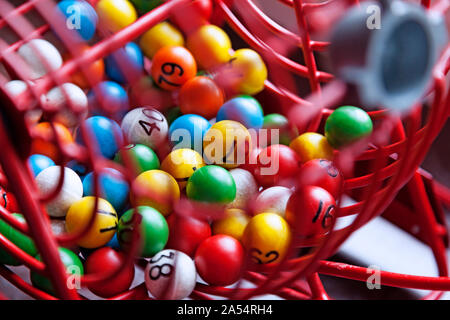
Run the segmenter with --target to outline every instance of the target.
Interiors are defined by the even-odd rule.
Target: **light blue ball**
[[[96,28],[98,21],[98,17],[96,12],[92,6],[88,3],[84,1],[70,0],[64,0],[58,4],[58,9],[63,13],[66,18],[66,26],[74,30],[77,30],[79,34],[83,40],[88,41],[93,38]]]
[[[129,75],[136,74],[142,74],[144,67],[144,60],[142,52],[138,45],[133,42],[131,42],[127,44],[126,43],[125,47],[118,50],[114,52],[110,55],[105,58],[105,67],[106,73],[108,77],[117,82],[123,84],[127,83],[127,80],[122,69]],[[124,61],[125,68],[121,69],[119,63],[116,61]]]
[[[203,138],[207,131],[210,129],[211,125],[209,121],[202,117],[198,115],[192,114],[187,114],[181,116],[174,120],[170,126],[169,131],[170,138],[172,143],[176,149],[183,148],[189,148],[194,150],[202,154],[203,144]]]
[[[110,202],[112,206],[117,210],[115,211],[119,211],[127,204],[129,193],[129,187],[125,179],[119,171],[109,168],[99,174],[98,180],[99,186],[99,192],[98,196]],[[88,173],[83,180],[83,196],[95,196],[94,189],[94,176],[93,172]]]
[[[55,165],[54,161],[48,157],[44,155],[38,154],[34,154],[29,157],[28,161],[28,165],[31,170],[34,177],[35,177],[43,170],[47,168]]]
[[[263,110],[260,104],[257,100],[250,96],[243,95],[231,99],[222,105],[217,114],[216,118],[217,122],[224,120],[233,120],[243,124],[246,128],[251,129],[258,129],[262,128],[264,120]]]
[[[123,146],[123,134],[119,125],[114,121],[102,116],[94,116],[89,118],[84,121],[86,128],[90,138],[89,141],[94,144],[94,148],[97,148],[97,151],[106,158],[112,159],[119,149],[119,148]],[[82,145],[86,145],[82,137],[81,131],[81,127],[77,132],[76,137],[77,142]]]
[[[111,114],[120,119],[125,115],[129,108],[129,98],[127,93],[123,87],[117,83],[112,81],[104,81],[97,84],[88,94],[89,109],[93,114],[98,115],[107,115],[108,113],[101,108],[100,101],[103,102],[102,106],[112,113]]]

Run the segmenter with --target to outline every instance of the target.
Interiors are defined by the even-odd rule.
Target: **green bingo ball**
[[[186,188],[187,197],[191,199],[202,202],[227,204],[233,201],[236,196],[236,184],[231,174],[224,168],[214,165],[207,165],[196,170],[189,179]]]
[[[131,1],[139,13],[142,14],[146,13],[152,10],[157,7],[163,3],[164,3],[164,0],[131,0]]]
[[[268,145],[275,143],[271,141],[271,130],[276,129],[280,131],[278,131],[279,137],[279,143],[285,145],[289,145],[294,138],[298,136],[298,130],[294,126],[290,126],[287,118],[279,113],[268,114],[268,115],[264,116],[263,121],[263,129],[269,130],[267,137],[269,142]]]
[[[155,152],[149,147],[145,145],[139,144],[131,144],[119,150],[114,159],[114,161],[125,166],[124,159],[127,155],[130,160],[132,160],[133,166],[135,169],[135,176],[137,176],[141,173],[150,170],[159,169],[160,165],[160,162]]]
[[[357,107],[351,106],[343,106],[336,109],[328,118],[325,124],[325,136],[332,147],[336,149],[341,148],[371,134],[373,127],[372,121],[369,115],[363,110]]]
[[[58,249],[61,260],[66,269],[66,272],[68,276],[72,275],[77,276],[81,276],[84,274],[84,270],[83,265],[79,257],[75,253],[68,249],[60,247]],[[55,293],[50,279],[36,272],[32,271],[30,275],[31,281],[34,286],[50,294],[54,295]],[[75,285],[76,278],[74,277],[74,281],[70,283],[70,279],[68,277],[68,283]],[[41,261],[40,255],[36,256],[37,260]]]
[[[1,234],[13,243],[19,248],[30,255],[34,256],[38,253],[33,241],[30,237],[17,230],[4,221],[0,219],[0,234]],[[12,256],[4,249],[0,248],[0,263],[6,265],[17,266],[22,264],[21,262]],[[23,223],[26,221],[22,215],[18,214],[13,214],[14,217],[19,221]]]
[[[168,240],[169,234],[169,230],[168,225],[163,215],[154,208],[146,206],[140,206],[136,208],[139,215],[136,226],[132,219],[134,214],[134,209],[130,209],[123,214],[119,221],[118,228],[118,237],[119,243],[122,249],[126,250],[130,247],[136,227],[138,228],[139,235],[138,256],[143,257],[151,257],[160,251],[163,250]]]

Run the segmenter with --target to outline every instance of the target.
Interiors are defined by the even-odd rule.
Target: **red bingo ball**
[[[18,211],[18,206],[15,198],[13,194],[0,187],[0,205],[11,213],[17,213]]]
[[[208,222],[190,217],[177,216],[173,214],[168,217],[167,221],[169,228],[169,239],[166,248],[178,250],[192,257],[194,256],[196,250],[200,243],[211,236],[211,228]]]
[[[231,236],[218,234],[203,241],[198,248],[195,255],[195,263],[197,271],[203,280],[212,285],[223,286],[231,285],[239,279],[242,271],[245,256],[244,249],[240,242]]]
[[[261,185],[265,187],[276,185],[285,180],[294,178],[298,172],[299,168],[299,158],[295,151],[289,147],[284,145],[276,144],[277,145],[272,145],[265,148],[258,154],[256,168],[254,172],[256,178]]]
[[[124,254],[109,247],[104,247],[96,250],[88,256],[85,265],[86,274],[104,274],[114,272],[114,270],[120,270],[125,262],[126,258]],[[123,268],[118,274],[106,279],[105,281],[90,283],[88,284],[88,288],[95,294],[104,298],[108,298],[124,292],[129,289],[134,278],[134,265],[133,264]]]
[[[295,191],[288,201],[286,209],[285,217],[287,221],[295,231],[296,234],[302,238],[317,237],[325,235],[329,230],[335,216],[335,210],[336,204],[334,199],[330,193],[321,187],[313,186],[306,186]]]
[[[344,181],[343,177],[339,170],[334,166],[332,162],[327,160],[321,159],[314,159],[307,162],[301,166],[298,175],[298,180],[299,186],[305,186],[307,185],[318,186],[324,189],[330,193],[336,200],[339,194],[342,190]]]

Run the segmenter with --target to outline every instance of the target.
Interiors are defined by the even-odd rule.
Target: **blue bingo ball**
[[[89,108],[93,114],[100,115],[104,114],[108,114],[107,111],[103,111],[102,107],[107,109],[110,113],[119,118],[121,118],[125,115],[129,108],[129,100],[128,95],[124,88],[117,83],[112,81],[104,81],[97,84],[94,89],[91,90],[88,95]],[[104,102],[100,105],[100,101]]]
[[[120,250],[120,246],[119,242],[117,238],[117,231],[112,238],[105,246],[111,247],[112,248],[116,250]]]
[[[224,120],[233,120],[238,122],[242,124],[247,128],[258,129],[262,128],[264,120],[263,110],[260,104],[257,100],[250,96],[243,95],[231,99],[222,105],[217,114],[216,119],[217,122]]]
[[[83,40],[88,41],[94,36],[96,29],[98,21],[98,17],[96,12],[94,8],[88,3],[84,1],[72,0],[64,0],[58,4],[59,10],[65,15],[66,19],[66,26],[70,29],[77,30],[79,34]]]
[[[99,173],[98,181],[99,187],[99,192],[98,196],[108,201],[113,206],[116,211],[120,211],[127,203],[129,192],[129,187],[125,179],[122,174],[118,171],[112,168],[108,168],[103,171]],[[94,189],[94,176],[93,172],[89,172],[86,176],[83,181],[83,196],[95,196]]]
[[[211,126],[210,122],[201,116],[193,114],[187,114],[179,117],[172,122],[169,129],[170,139],[172,143],[176,149],[183,148],[189,148],[194,150],[202,154],[203,142],[203,138],[204,136]]]
[[[118,50],[113,53],[105,58],[105,65],[106,73],[108,77],[117,82],[123,84],[127,83],[127,79],[124,75],[124,70],[128,75],[135,74],[141,74],[144,68],[144,60],[142,52],[138,45],[133,42],[131,42],[127,44],[126,43],[125,47]],[[116,61],[124,62],[120,64]],[[122,68],[119,67],[122,65]]]
[[[72,160],[68,162],[66,166],[71,169],[83,180],[85,175],[89,172],[88,171],[87,167],[83,164],[75,160]]]
[[[55,165],[54,161],[48,157],[44,155],[38,154],[34,154],[29,157],[28,161],[28,165],[31,170],[34,177],[35,177],[43,170],[47,168]]]
[[[90,141],[94,144],[94,148],[96,148],[105,158],[112,159],[119,149],[119,148],[123,146],[123,134],[119,125],[114,121],[102,116],[94,116],[89,118],[84,121],[89,137]],[[82,137],[81,128],[77,131],[76,137],[76,141],[81,145],[85,145]]]

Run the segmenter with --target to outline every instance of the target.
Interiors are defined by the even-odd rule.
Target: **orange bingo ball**
[[[211,78],[204,76],[197,76],[186,82],[181,88],[179,96],[179,106],[182,113],[187,114],[197,114],[206,118],[207,119],[214,118],[224,102],[223,92]]]
[[[78,71],[71,76],[71,82],[76,85],[83,89],[90,89],[90,81],[96,83],[102,81],[104,77],[105,72],[105,68],[103,59],[99,59],[91,63],[87,66],[86,70],[79,68],[78,67]],[[86,47],[81,50],[81,55],[90,48],[86,46]],[[64,61],[70,60],[70,57],[67,53],[64,57]],[[85,75],[89,76],[89,82],[86,78]]]
[[[194,58],[188,50],[180,46],[167,46],[160,49],[154,56],[151,68],[151,75],[158,86],[164,89],[172,91],[181,88],[181,86],[189,80],[195,77],[197,70],[197,66]]]
[[[52,128],[49,122],[42,122],[33,127],[34,133],[38,136],[33,140],[31,148],[31,154],[41,154],[47,156],[56,162],[58,160],[59,150],[56,144],[56,140],[54,136]],[[61,144],[70,144],[74,142],[72,135],[68,129],[63,125],[59,123],[54,122],[55,129],[58,137]]]

